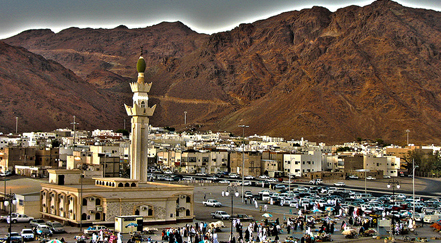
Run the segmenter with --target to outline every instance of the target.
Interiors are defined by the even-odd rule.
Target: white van
[[[428,215],[424,216],[423,221],[426,223],[433,223],[439,220],[440,218],[441,220],[441,214],[435,214],[431,215]]]

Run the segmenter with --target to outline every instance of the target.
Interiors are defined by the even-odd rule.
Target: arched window
[[[100,213],[96,213],[95,216],[95,220],[100,220],[101,216],[101,214]]]
[[[148,210],[148,216],[152,216],[153,215],[153,211],[150,207]]]
[[[190,210],[188,208],[186,211],[186,216],[190,216]]]
[[[140,215],[140,213],[139,209],[136,209],[135,211],[135,215]]]
[[[145,101],[141,101],[141,108],[145,108]]]
[[[190,196],[187,196],[186,198],[186,202],[189,203],[190,203],[190,199],[191,201]]]
[[[95,201],[96,205],[101,205],[101,201],[98,197]]]
[[[123,183],[119,183],[118,186],[119,187],[123,187]]]
[[[84,197],[82,201],[83,201],[82,205],[83,203],[83,206],[87,206],[87,199],[85,198]]]
[[[103,219],[101,220],[105,221],[106,217],[106,215],[107,214],[103,213]]]
[[[130,185],[127,181],[127,184],[126,182],[124,186],[126,187],[130,187]]]
[[[87,214],[85,213],[83,213],[81,219],[83,220],[87,220]]]
[[[136,183],[132,183],[131,186],[132,187],[136,187]]]

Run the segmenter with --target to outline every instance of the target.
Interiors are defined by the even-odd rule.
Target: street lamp
[[[11,232],[12,214],[12,205],[16,205],[16,201],[17,202],[15,198],[15,194],[11,193],[9,194],[5,194],[4,197],[4,203],[5,207],[9,206],[9,219],[8,217],[9,223],[8,234],[7,243],[10,243],[11,241]]]
[[[413,183],[413,209],[412,213],[413,219],[413,223],[415,223],[415,169],[419,167],[418,165],[416,166],[415,167],[414,158],[413,161],[413,173],[412,177]]]
[[[187,122],[187,111],[184,111],[184,123],[186,126]]]
[[[393,197],[394,202],[396,201],[395,198],[395,186],[398,190],[400,187],[399,181],[398,181],[393,178],[393,179],[388,182],[387,187],[387,188],[391,188],[392,186],[393,192],[392,199]],[[394,220],[395,216],[392,212],[392,228],[391,233],[394,234],[394,228],[395,222]],[[392,204],[392,208],[393,210],[393,206]]]
[[[243,131],[243,145],[242,156],[243,154],[242,163],[242,202],[244,202],[244,166],[245,156],[244,154],[245,146],[244,129],[250,127],[246,125],[240,125],[237,127],[242,127]]]
[[[368,169],[359,169],[355,171],[360,172],[364,172],[365,187],[365,195],[367,193],[366,180],[367,179],[366,176],[366,172],[370,172],[370,170]]]
[[[233,235],[233,217],[234,199],[233,195],[236,197],[240,196],[236,185],[230,185],[229,187],[228,185],[225,194],[225,196],[227,196],[231,195],[231,213],[230,217],[231,221],[230,232],[230,242],[232,241]]]

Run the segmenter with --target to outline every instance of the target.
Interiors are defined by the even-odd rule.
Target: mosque
[[[131,118],[130,179],[124,178],[111,178],[98,176],[96,171],[89,171],[81,169],[68,170],[60,169],[49,170],[49,183],[42,183],[42,189],[40,193],[40,213],[45,218],[49,218],[75,225],[105,224],[114,225],[116,217],[131,216],[142,217],[143,224],[173,223],[194,220],[194,187],[190,186],[148,182],[147,175],[148,168],[147,163],[148,135],[149,117],[153,116],[156,106],[148,107],[148,96],[152,83],[145,83],[144,74],[147,64],[141,54],[138,60],[137,65],[138,77],[137,82],[129,83],[133,94],[133,106],[125,106],[127,113]]]

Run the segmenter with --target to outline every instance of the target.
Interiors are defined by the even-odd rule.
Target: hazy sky
[[[340,8],[351,5],[365,6],[373,2],[373,0],[250,0],[20,0],[0,0],[0,40],[17,34],[25,30],[47,28],[51,29],[55,32],[71,27],[113,28],[121,24],[131,28],[150,26],[165,21],[180,21],[199,33],[213,33],[226,30],[230,30],[241,23],[249,23],[292,10],[298,10],[315,6],[322,6],[334,11]],[[395,0],[401,4],[409,7],[433,9],[441,12],[441,0]]]

